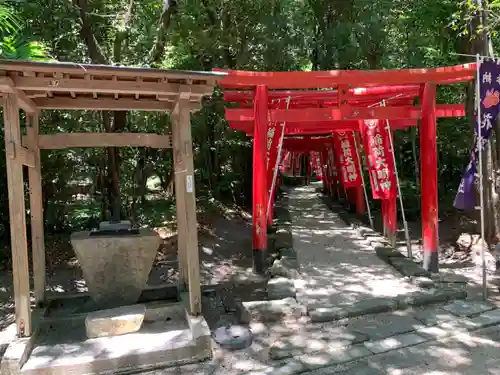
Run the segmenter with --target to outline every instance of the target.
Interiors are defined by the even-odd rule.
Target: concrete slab
[[[161,240],[157,233],[148,229],[140,229],[139,234],[123,235],[89,236],[90,232],[79,232],[71,234],[71,242],[76,254],[92,299],[101,307],[114,307],[136,303],[146,285],[149,274]]]
[[[406,347],[420,344],[428,340],[427,339],[415,333],[406,333],[400,335],[389,337],[382,340],[366,342],[364,343],[365,347],[375,354],[382,353]]]
[[[443,306],[443,309],[456,316],[461,317],[468,317],[481,314],[481,313],[495,309],[494,305],[488,302],[474,301],[467,301],[457,300]]]
[[[482,328],[500,324],[500,310],[496,309],[494,310],[488,311],[470,319],[471,322],[477,326],[477,328]]]
[[[323,353],[329,353],[336,350],[344,349],[350,346],[358,344],[368,340],[368,336],[362,333],[350,330],[346,327],[332,327],[325,329],[313,327],[295,331],[289,332],[280,336],[280,338],[273,342],[270,348],[269,353],[270,358],[276,360],[298,356],[302,354]]]
[[[386,313],[370,315],[365,316],[358,319],[353,319],[349,321],[347,326],[350,330],[358,332],[368,336],[370,340],[375,341],[400,334],[411,332],[419,328],[423,327],[423,324],[410,315],[405,315],[404,312],[396,312],[394,313]]]
[[[33,350],[22,370],[21,374],[36,375],[56,375],[102,373],[115,373],[133,370],[145,370],[153,368],[176,366],[187,363],[197,362],[211,357],[210,331],[204,317],[191,317],[185,312],[184,316],[177,314],[167,314],[167,318],[144,322],[139,332],[117,336],[86,339],[84,319],[81,318],[47,322],[42,324],[38,337],[35,342]],[[161,315],[156,311],[157,316]]]
[[[298,360],[304,365],[305,371],[313,371],[322,368],[336,365],[352,361],[366,357],[372,354],[370,350],[369,350],[361,344],[358,344],[353,346],[341,349],[331,350],[330,352],[323,354],[311,354],[299,356]]]
[[[412,314],[415,318],[420,321],[427,326],[434,326],[438,324],[443,322],[455,320],[456,317],[452,314],[444,310],[438,306],[429,306],[425,308],[419,308],[414,312]]]
[[[0,373],[3,375],[18,375],[26,362],[33,347],[36,338],[35,334],[33,337],[27,338],[16,339],[11,342],[8,346],[1,360],[0,367]]]

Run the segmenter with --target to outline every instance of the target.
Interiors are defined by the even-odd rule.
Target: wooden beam
[[[112,98],[95,98],[97,99],[77,97],[76,99],[70,98],[55,98],[37,98],[33,100],[38,108],[43,109],[70,110],[108,110],[127,111],[131,110],[144,111],[154,111],[165,112],[173,110],[174,102],[168,102],[153,100],[125,98],[114,99]],[[190,108],[193,112],[199,110],[201,107],[200,103],[196,102],[190,102]]]
[[[40,150],[38,146],[39,126],[39,119],[37,114],[28,117],[29,126],[27,129],[27,140],[30,151],[34,156],[34,167],[28,170],[30,205],[30,210],[32,249],[32,258],[34,286],[35,304],[44,303],[45,297],[46,280],[45,277],[46,268],[45,257],[44,232],[43,200]]]
[[[197,315],[201,314],[201,297],[200,268],[198,242],[194,177],[193,148],[192,143],[190,113],[188,95],[181,94],[174,110],[173,122],[172,125],[173,129],[175,162],[176,186],[176,197],[177,211],[182,218],[182,224],[178,222],[178,226],[184,224],[185,228],[180,231],[178,236],[186,236],[182,239],[186,256],[190,312],[191,315]]]
[[[17,158],[6,158],[9,207],[9,211],[14,288],[14,297],[17,332],[19,337],[29,337],[32,333],[29,271],[25,211],[24,183],[23,178],[23,166]],[[15,148],[21,147],[21,136],[18,99],[15,94],[10,93],[5,96],[4,111],[4,121],[5,141],[6,148],[7,150],[12,142]]]
[[[173,105],[167,102],[162,102],[154,100],[140,100],[124,98],[116,99],[108,98],[99,98],[95,99],[87,98],[55,98],[38,98],[34,100],[38,108],[43,109],[72,110],[108,110],[127,111],[131,110],[146,111],[159,111],[164,112],[172,110]]]
[[[121,80],[98,79],[95,77],[91,80],[72,78],[32,77],[16,76],[12,77],[15,87],[21,90],[36,91],[67,92],[108,94],[110,93],[134,95],[132,94],[147,95],[176,95],[180,92],[187,91],[199,96],[212,95],[213,91],[213,87],[208,85],[192,85],[157,82],[139,82],[136,80]]]
[[[360,87],[419,84],[431,81],[438,83],[445,83],[450,81],[459,82],[472,81],[477,67],[474,63],[455,66],[425,69],[399,69],[377,70],[350,70],[299,72],[258,72],[216,69],[212,71],[229,73],[219,81],[219,86],[225,88],[249,88],[264,85],[271,89],[295,89],[318,88],[332,88],[343,84]]]
[[[172,139],[170,135],[161,135],[150,133],[59,133],[61,134],[39,135],[38,145],[40,149],[55,149],[78,148],[109,147],[139,147],[162,148],[172,148]]]
[[[415,120],[421,118],[421,112],[420,108],[413,106],[398,106],[376,107],[369,108],[365,107],[352,107],[346,106],[346,108],[315,108],[293,109],[273,109],[269,110],[269,121],[293,123],[298,122],[323,122],[328,121],[351,120],[387,119],[388,120]],[[253,121],[253,110],[245,108],[226,108],[226,120],[231,122],[242,121]],[[465,115],[464,105],[460,104],[455,104],[449,105],[436,105],[437,114],[444,117],[461,116]]]

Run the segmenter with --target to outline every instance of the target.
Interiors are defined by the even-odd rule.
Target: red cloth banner
[[[280,167],[280,172],[283,173],[289,173],[289,171],[291,163],[291,153],[288,151],[286,151],[284,157],[283,157],[279,167]]]
[[[370,180],[374,199],[389,199],[397,196],[397,184],[395,174],[394,161],[389,138],[390,134],[383,126],[379,120],[365,120],[360,122],[360,128],[363,140],[364,147],[367,158]]]
[[[339,132],[334,135],[334,149],[337,157],[336,159],[340,172],[342,182],[345,188],[362,186],[362,182],[359,167],[359,163],[354,138],[352,132]]]

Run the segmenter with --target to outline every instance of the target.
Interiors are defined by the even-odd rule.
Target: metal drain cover
[[[237,350],[246,348],[250,346],[253,339],[253,335],[250,329],[246,327],[239,325],[228,325],[217,328],[214,332],[213,337],[215,342],[225,349],[232,350]]]

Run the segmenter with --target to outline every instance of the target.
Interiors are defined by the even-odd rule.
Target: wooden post
[[[437,152],[436,125],[436,86],[434,82],[429,82],[424,85],[420,100],[422,108],[422,118],[420,123],[421,171],[421,197],[423,248],[423,267],[428,271],[435,273],[439,271],[438,250],[438,192],[437,169],[438,165]]]
[[[382,230],[383,229],[382,233],[384,237],[387,237],[387,201],[386,199],[382,199],[380,200],[381,206],[382,226]]]
[[[355,188],[356,196],[356,212],[358,216],[364,216],[366,212],[365,200],[363,186],[360,186]]]
[[[185,160],[183,159],[180,151],[182,147],[181,142],[180,126],[176,125],[180,122],[180,106],[176,106],[171,116],[172,124],[172,136],[173,156],[174,180],[176,200],[177,241],[178,253],[178,265],[179,275],[178,286],[181,291],[185,291],[188,279],[187,274],[187,244],[186,240],[187,236],[187,220],[184,201],[186,170]]]
[[[30,337],[32,332],[30,297],[30,287],[26,228],[23,171],[23,166],[20,160],[16,158],[16,151],[22,147],[19,114],[19,108],[17,99],[14,94],[7,94],[4,98],[4,114],[5,140],[6,150],[12,150],[15,152],[9,152],[6,159],[8,190],[10,227],[13,274],[15,313],[16,317],[17,331],[19,337]]]
[[[34,167],[28,169],[30,201],[31,234],[32,240],[32,256],[34,285],[35,303],[42,304],[45,298],[45,289],[46,285],[45,276],[46,269],[45,258],[44,233],[43,200],[42,192],[40,150],[38,145],[39,131],[39,118],[37,113],[27,117],[30,125],[27,129],[28,148],[33,154],[35,163]]]
[[[185,268],[183,277],[188,281],[190,315],[197,315],[201,314],[201,296],[199,255],[196,210],[196,202],[194,180],[194,170],[191,129],[189,97],[190,93],[181,93],[178,101],[174,109],[172,126],[173,131],[175,163],[176,203],[178,219],[178,231],[179,251],[184,252],[184,258],[181,253],[180,261],[185,262],[182,266]]]
[[[266,213],[267,194],[266,187],[266,154],[268,119],[268,90],[266,85],[258,85],[255,90],[254,109],[255,124],[254,129],[253,160],[253,179],[252,183],[253,199],[253,226],[253,269],[256,274],[265,274],[265,267],[267,246]]]
[[[386,200],[386,206],[387,233],[387,237],[390,243],[393,248],[396,244],[397,220],[397,197],[393,197]]]

